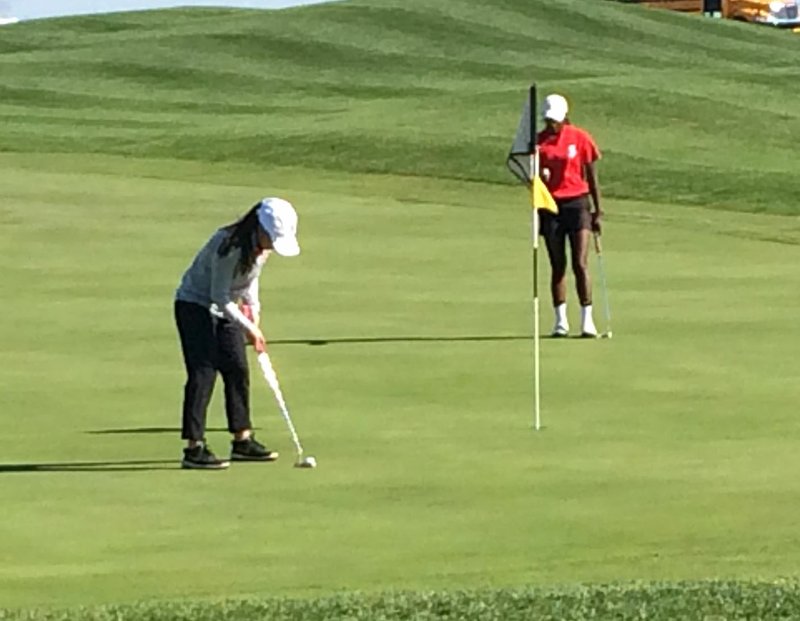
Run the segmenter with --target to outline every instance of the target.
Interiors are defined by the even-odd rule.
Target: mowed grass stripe
[[[791,59],[799,41],[787,33],[604,2],[577,4],[564,0],[527,6],[496,0],[480,7],[466,1],[443,4],[343,2],[278,12],[182,10],[67,19],[20,25],[0,32],[0,64],[3,74],[5,130],[0,136],[0,150],[33,152],[70,151],[248,163],[263,166],[281,160],[296,166],[313,151],[315,168],[353,172],[388,172],[509,183],[502,164],[528,82],[536,79],[544,90],[564,90],[575,103],[574,120],[591,128],[607,153],[602,172],[609,195],[751,211],[796,212],[797,182],[790,163],[800,119],[785,103],[797,97],[797,68]],[[132,142],[123,132],[137,118],[154,124],[160,116],[173,129]],[[35,111],[62,110],[76,127],[40,126]],[[94,117],[119,120],[120,139],[91,123]],[[752,135],[762,148],[753,149]]]

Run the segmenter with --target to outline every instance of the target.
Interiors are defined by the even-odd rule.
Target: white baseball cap
[[[562,96],[558,94],[551,94],[546,97],[544,102],[542,115],[544,119],[548,119],[560,123],[564,122],[567,116],[569,108],[567,100]]]
[[[292,257],[300,254],[300,248],[297,238],[298,216],[292,204],[283,199],[275,197],[269,197],[262,200],[257,211],[259,224],[271,238],[275,252],[281,256]]]

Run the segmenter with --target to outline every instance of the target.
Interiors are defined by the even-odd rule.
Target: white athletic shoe
[[[585,323],[582,328],[581,336],[584,338],[598,338],[598,331],[593,323]]]
[[[561,338],[569,336],[569,324],[562,322],[557,322],[554,327],[551,333],[551,337],[556,338]]]
[[[598,332],[594,323],[592,313],[592,304],[581,307],[581,321],[582,327],[581,336],[584,338],[598,338]]]

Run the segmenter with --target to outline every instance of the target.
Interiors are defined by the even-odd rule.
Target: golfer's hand
[[[264,336],[261,330],[256,326],[249,334],[250,340],[253,345],[256,352],[258,353],[262,353],[266,351],[266,344]]]
[[[591,225],[593,233],[602,234],[602,225],[601,220],[603,213],[598,210],[591,213]]]
[[[252,307],[250,305],[243,302],[240,302],[238,306],[243,315],[248,319],[254,323],[258,324],[258,317],[254,315]]]

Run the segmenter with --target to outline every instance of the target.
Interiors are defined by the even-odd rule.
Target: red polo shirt
[[[540,156],[540,170],[547,168],[550,172],[549,180],[545,178],[545,183],[555,199],[573,198],[587,194],[590,189],[584,175],[584,165],[600,159],[599,149],[588,132],[566,123],[557,134],[548,128],[538,134],[537,140]]]

